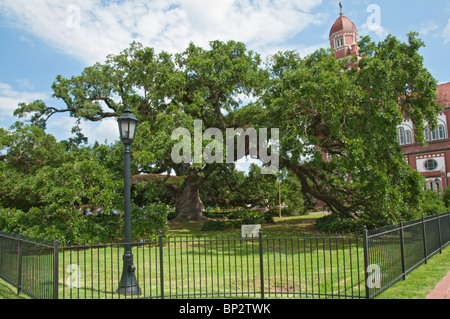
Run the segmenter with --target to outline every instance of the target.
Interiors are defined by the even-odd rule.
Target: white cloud
[[[14,111],[18,106],[20,102],[28,103],[37,100],[43,100],[48,99],[50,95],[44,92],[32,92],[18,91],[13,88],[10,84],[0,82],[0,115],[5,116],[12,116]],[[23,83],[27,83],[27,81],[23,79]]]
[[[359,31],[360,36],[369,34],[374,33],[379,39],[383,39],[384,38],[389,34],[388,29],[384,27],[380,24],[374,23],[364,23],[358,31]]]
[[[13,113],[20,102],[29,103],[36,100],[42,100],[47,103],[52,102],[56,102],[56,100],[51,98],[50,94],[45,92],[39,92],[21,91],[14,88],[9,84],[0,82],[0,122],[4,122],[12,123],[20,118],[14,118]],[[81,121],[82,133],[87,137],[90,143],[97,141],[102,144],[106,140],[110,143],[119,138],[118,128],[116,119],[111,118],[96,122]],[[54,135],[60,140],[69,138],[72,135],[70,130],[75,124],[76,120],[67,114],[59,114],[52,116],[52,120],[47,123],[47,132]],[[17,81],[23,89],[32,89],[27,79]],[[4,128],[9,128],[5,126]]]
[[[35,47],[35,43],[27,37],[23,35],[21,35],[19,39],[20,39],[20,41],[27,43],[33,48]]]
[[[326,48],[325,49],[329,48],[330,44],[329,42],[325,42],[323,43],[311,46],[300,46],[297,51],[298,51],[301,57],[304,57],[309,55],[322,48]]]
[[[244,157],[235,162],[236,168],[238,171],[242,171],[246,173],[246,175],[249,171],[250,167],[251,164],[255,164],[259,166],[262,166],[263,163],[258,159],[253,159],[249,156],[245,156],[247,157]]]
[[[99,122],[94,122],[82,121],[80,125],[83,133],[88,139],[88,143],[93,143],[96,141],[103,144],[107,140],[109,144],[115,141],[115,140],[119,140],[119,134],[118,125],[116,119],[108,118],[103,120]]]
[[[313,24],[324,23],[322,14],[315,14],[311,11],[321,4],[323,0],[220,0],[216,1],[206,0],[153,0],[149,1],[137,0],[113,1],[108,2],[100,0],[75,0],[69,4],[59,0],[3,0],[3,5],[0,9],[13,26],[22,28],[45,41],[59,50],[89,64],[103,60],[109,53],[118,53],[135,40],[160,51],[178,52],[186,48],[190,41],[202,46],[206,45],[208,41],[219,39],[225,41],[231,39],[244,42],[259,52],[263,51],[268,47],[277,45]]]
[[[88,138],[88,143],[92,144],[96,141],[101,144],[105,142],[111,143],[119,139],[119,131],[117,122],[115,118],[108,118],[97,122],[93,122],[82,120],[80,124],[82,134]],[[71,128],[76,125],[76,120],[65,113],[63,114],[58,114],[53,116],[51,121],[47,122],[46,132],[55,136],[59,140],[65,140],[72,137]]]
[[[380,5],[372,3],[367,6],[366,11],[369,15],[368,15],[365,23],[359,29],[360,35],[365,35],[370,33],[374,33],[377,37],[381,39],[387,36],[388,32],[389,34],[388,29],[382,25],[382,10]]]
[[[0,13],[5,23],[14,28],[19,28],[40,39],[63,53],[73,57],[88,65],[103,61],[108,54],[116,54],[128,47],[132,41],[137,41],[158,51],[181,52],[191,41],[200,46],[206,46],[209,41],[218,39],[223,41],[232,40],[245,42],[248,47],[264,55],[270,54],[286,49],[285,41],[311,26],[326,23],[324,14],[312,12],[322,4],[322,0],[150,0],[73,0],[68,2],[57,0],[1,0]],[[37,99],[49,100],[49,94],[34,92],[25,80],[16,91],[10,85],[0,83],[0,114],[11,115],[19,102],[30,102]],[[89,138],[89,142],[98,141],[102,143],[105,139],[111,142],[119,138],[115,119],[106,119],[99,122],[81,122],[82,132]],[[54,116],[48,124],[48,131],[60,131],[67,135],[68,128],[74,126],[73,119],[65,116]],[[316,47],[301,47],[301,52],[310,53]],[[32,43],[31,36],[22,35],[20,39]]]
[[[419,33],[420,35],[424,35],[426,36],[431,32],[438,29],[439,28],[437,24],[433,21],[430,21],[424,24],[421,24],[421,29],[420,27]]]
[[[444,38],[444,44],[446,44],[450,42],[450,18],[448,22],[448,23],[443,32],[442,35]]]

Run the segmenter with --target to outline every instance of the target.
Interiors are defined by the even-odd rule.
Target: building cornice
[[[342,34],[343,33],[348,33],[357,34],[357,32],[355,30],[351,29],[345,29],[335,32],[334,33],[330,35],[329,40],[331,40],[335,37]]]

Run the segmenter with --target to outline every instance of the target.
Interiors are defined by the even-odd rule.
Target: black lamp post
[[[121,295],[141,295],[141,290],[135,276],[135,267],[133,263],[133,255],[131,249],[131,191],[130,187],[131,181],[130,171],[131,153],[131,145],[134,139],[136,129],[138,122],[136,118],[131,112],[129,108],[127,108],[122,116],[118,120],[120,136],[121,140],[124,145],[124,222],[125,242],[123,258],[123,271],[119,286],[116,292]]]

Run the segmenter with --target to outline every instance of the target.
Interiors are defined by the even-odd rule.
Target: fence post
[[[447,212],[448,226],[449,230],[448,228],[449,231],[449,235],[450,233],[450,212]],[[450,236],[448,239],[448,242],[450,242]]]
[[[403,280],[406,280],[405,261],[404,242],[404,238],[403,223],[401,219],[400,220],[400,242],[401,254],[401,258],[402,274]]]
[[[19,295],[21,291],[22,277],[22,233],[20,230],[18,238],[18,277],[17,290],[17,294]]]
[[[161,299],[164,299],[164,283],[163,264],[163,238],[162,231],[160,231],[159,234],[159,241],[160,259],[160,279],[161,295]]]
[[[423,215],[422,218],[422,225],[423,239],[424,257],[424,261],[426,265],[427,263],[428,256],[427,247],[427,241],[426,230],[425,219]]]
[[[260,272],[261,290],[261,299],[264,299],[264,283],[263,258],[263,248],[262,231],[260,227],[259,231],[258,236],[259,234],[259,246],[260,264]]]
[[[368,232],[366,227],[364,224],[363,229],[363,244],[364,264],[364,275],[365,279],[364,283],[365,285],[366,299],[370,299],[370,293],[368,285],[368,274],[367,272],[369,263],[368,246]]]
[[[58,293],[59,283],[59,243],[58,238],[57,236],[54,242],[53,259],[53,299],[59,299]]]
[[[441,227],[440,218],[440,214],[437,214],[438,227],[439,243],[439,251],[441,255],[442,253],[442,242]]]
[[[4,240],[3,236],[0,231],[0,275],[3,275],[3,250],[4,252],[3,246]]]

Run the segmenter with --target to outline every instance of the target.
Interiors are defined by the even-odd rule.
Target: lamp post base
[[[142,294],[141,291],[140,287],[136,285],[126,286],[124,286],[120,285],[116,292],[119,295],[132,297],[130,296],[139,296]]]
[[[135,267],[133,264],[133,254],[125,252],[123,256],[123,268],[122,277],[119,284],[119,288],[116,291],[117,294],[127,296],[137,296],[141,295],[141,290],[137,282],[135,275]]]

